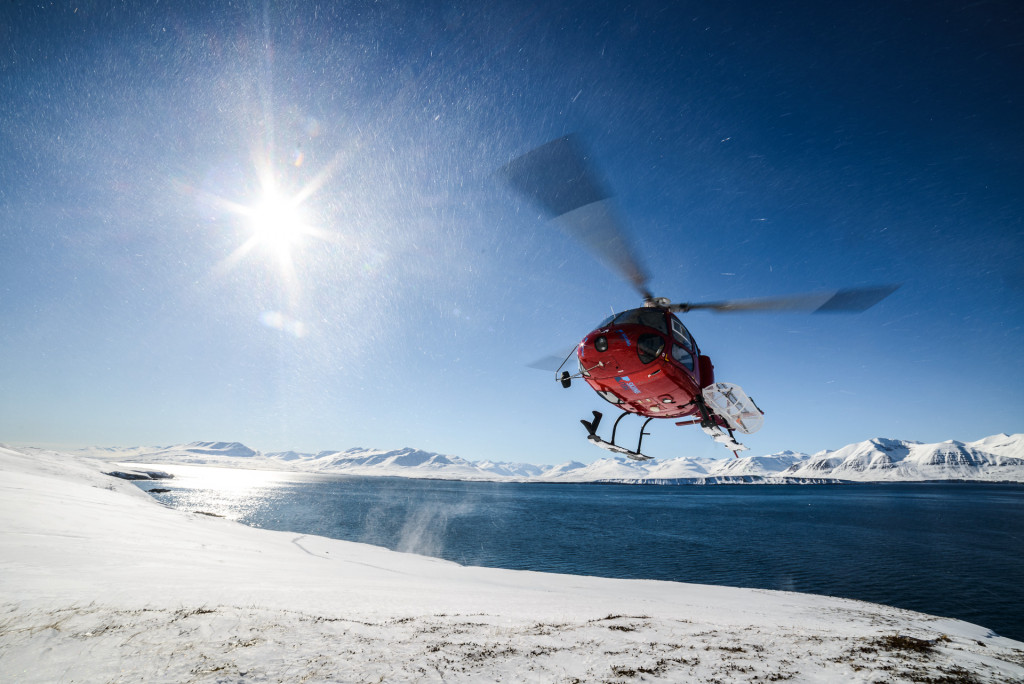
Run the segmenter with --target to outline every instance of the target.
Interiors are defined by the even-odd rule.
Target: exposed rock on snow
[[[621,580],[458,566],[451,562],[319,537],[254,529],[224,520],[164,508],[131,483],[104,476],[102,462],[53,452],[0,448],[0,667],[5,682],[106,681],[693,681],[915,682],[926,681],[1024,682],[1024,643],[998,637],[981,626],[862,602],[798,594],[653,581]]]
[[[596,481],[601,484],[632,484],[655,485],[698,485],[696,486],[747,484],[769,484],[778,485],[782,484],[799,485],[824,484],[842,484],[846,481],[833,478],[783,477],[767,477],[755,475],[739,475],[735,476],[712,476],[697,478],[667,478],[663,479],[650,477],[633,480],[617,479]]]
[[[110,476],[133,481],[144,481],[164,479],[173,479],[175,475],[161,471],[145,471],[141,470],[119,471],[113,471],[104,473]]]

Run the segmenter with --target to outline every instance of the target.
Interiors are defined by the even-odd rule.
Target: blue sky
[[[495,171],[510,159],[557,136],[575,132],[597,161],[659,296],[696,302],[902,282],[899,292],[861,316],[687,314],[686,322],[721,379],[742,385],[766,412],[765,428],[744,440],[756,455],[789,449],[812,452],[878,436],[934,442],[1024,431],[1024,268],[1020,254],[1024,237],[1024,18],[1014,3],[755,3],[521,3],[179,3],[149,8],[87,1],[43,7],[5,3],[0,18],[0,442],[67,446],[169,444],[198,440],[237,440],[264,451],[413,446],[467,458],[544,462],[600,458],[577,421],[605,403],[580,384],[567,391],[527,363],[570,348],[608,313],[638,305],[634,291],[505,187]],[[655,457],[731,455],[699,432],[666,423],[651,425],[645,449]],[[281,247],[253,236],[267,189],[298,204],[300,232]]]

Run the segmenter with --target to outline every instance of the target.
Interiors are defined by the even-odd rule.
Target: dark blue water
[[[859,599],[962,619],[986,626],[1001,635],[1024,640],[1024,486],[993,484],[907,484],[786,486],[656,486],[489,483],[288,475],[286,481],[240,493],[189,487],[185,478],[172,484],[147,483],[146,487],[174,487],[172,492],[155,496],[176,507],[217,512],[257,527],[315,534],[441,557],[464,564],[624,578],[641,578],[795,591]]]

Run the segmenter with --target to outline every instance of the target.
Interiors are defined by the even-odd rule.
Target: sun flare
[[[229,224],[241,242],[216,266],[215,272],[224,276],[250,258],[265,261],[277,275],[282,286],[293,304],[301,292],[300,276],[304,270],[301,260],[312,242],[332,243],[339,239],[331,231],[318,227],[318,212],[310,200],[328,179],[334,167],[334,163],[330,164],[299,189],[281,186],[277,174],[269,161],[258,161],[255,169],[258,180],[258,192],[250,196],[248,202],[240,202],[213,195],[206,198],[232,219]]]
[[[263,249],[282,260],[290,259],[291,251],[309,231],[300,204],[293,199],[281,196],[275,191],[271,190],[266,192],[258,204],[252,207],[248,224],[255,246]]]
[[[275,262],[283,279],[290,282],[295,278],[294,255],[308,236],[325,239],[323,232],[311,226],[303,202],[306,197],[303,193],[292,195],[282,194],[273,184],[265,183],[260,197],[250,205],[230,204],[231,210],[243,218],[242,227],[246,235],[245,241],[225,260],[223,267],[228,270],[252,252],[259,253]]]

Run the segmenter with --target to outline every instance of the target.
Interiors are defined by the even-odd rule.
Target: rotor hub
[[[667,308],[671,305],[671,301],[667,298],[661,297],[647,297],[644,302],[644,306],[650,308]]]

